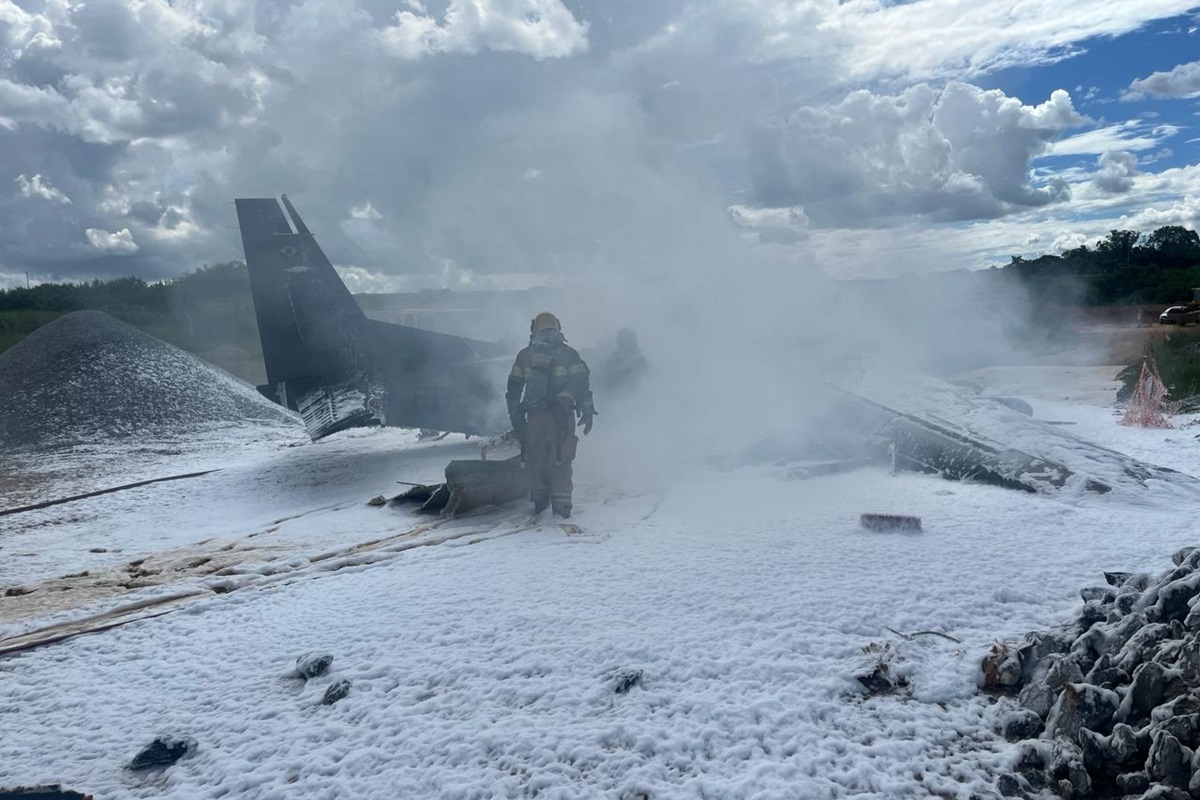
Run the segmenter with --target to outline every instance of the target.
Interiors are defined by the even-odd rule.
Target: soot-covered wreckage
[[[313,441],[351,427],[380,426],[433,429],[490,437],[504,436],[509,426],[502,391],[513,353],[504,345],[369,319],[358,305],[286,195],[281,202],[273,198],[235,200],[267,374],[267,383],[257,388],[264,396],[299,413]],[[923,377],[898,373],[878,378],[874,387],[821,387],[818,433],[794,439],[786,435],[719,459],[719,463],[780,462],[797,478],[867,464],[883,464],[893,469],[936,473],[950,479],[977,481],[1028,492],[1078,491],[1104,494],[1120,487],[1139,490],[1160,483],[1195,490],[1200,482],[1095,445],[1013,409],[1013,404],[974,395],[971,391]],[[428,511],[455,512],[515,499],[526,491],[518,457],[500,461],[456,461],[447,468],[447,485],[418,488],[407,495]]]

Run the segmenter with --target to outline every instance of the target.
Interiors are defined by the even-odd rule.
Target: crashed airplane
[[[513,352],[507,346],[368,319],[285,195],[280,202],[272,198],[235,200],[268,379],[258,390],[270,399],[299,413],[313,441],[351,427],[398,426],[492,436],[504,434],[509,426],[502,395]],[[1012,409],[1012,404],[974,395],[963,388],[923,376],[899,373],[875,376],[875,386],[824,387],[823,399],[813,401],[819,434],[798,441],[786,435],[718,459],[714,463],[791,463],[790,476],[803,477],[870,464],[1039,493],[1078,492],[1104,494],[1119,488],[1135,491],[1167,486],[1193,494],[1200,490],[1199,480],[1107,450]],[[429,511],[449,513],[518,498],[527,493],[518,458],[502,462],[458,461],[447,468],[448,487],[420,487],[408,496]]]
[[[264,396],[300,414],[313,441],[346,428],[383,425],[487,435],[503,434],[509,426],[501,395],[512,354],[506,346],[368,319],[364,314],[288,198],[283,195],[282,204],[274,198],[235,200],[268,381],[257,388]]]

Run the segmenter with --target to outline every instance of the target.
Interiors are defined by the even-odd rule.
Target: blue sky
[[[648,263],[685,271],[700,261],[719,265],[752,259],[845,277],[983,267],[1012,255],[1054,252],[1099,238],[1110,228],[1200,224],[1200,101],[1200,7],[1184,0],[920,0],[899,4],[878,0],[368,0],[97,0],[75,5],[38,0],[0,0],[0,285],[47,280],[129,275],[168,279],[198,265],[242,257],[231,199],[289,193],[354,288],[483,287],[587,279],[598,271],[638,273]]]
[[[1100,37],[1080,42],[1077,53],[1049,65],[1008,69],[981,78],[978,83],[985,88],[998,88],[1012,96],[1033,99],[1047,97],[1052,90],[1065,88],[1071,92],[1077,108],[1100,125],[1140,121],[1136,132],[1161,140],[1162,146],[1138,152],[1142,160],[1151,160],[1157,169],[1196,163],[1200,154],[1200,142],[1190,141],[1200,137],[1200,103],[1196,99],[1156,98],[1129,99],[1125,97],[1132,81],[1159,72],[1168,72],[1177,66],[1200,58],[1200,20],[1189,14],[1150,23],[1143,30],[1116,37]],[[1043,158],[1047,165],[1060,168],[1080,164],[1079,157]],[[1178,128],[1178,132],[1154,135],[1152,129],[1169,125]]]

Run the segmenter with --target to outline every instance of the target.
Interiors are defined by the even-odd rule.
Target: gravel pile
[[[42,452],[63,447],[143,436],[167,438],[224,426],[296,425],[293,415],[259,395],[255,389],[193,355],[101,312],[82,311],[68,314],[39,329],[0,355],[0,451]]]
[[[1002,777],[997,788],[1006,796],[1031,797],[1047,790],[1063,797],[1200,798],[1200,548],[1188,547],[1173,555],[1174,569],[1157,575],[1105,572],[1106,585],[1081,589],[1084,604],[1078,620],[1064,629],[1028,634],[1016,645],[998,644],[983,660],[983,679],[986,689],[1016,694],[1016,707],[1005,713],[1003,733],[1021,743],[1014,773]]]

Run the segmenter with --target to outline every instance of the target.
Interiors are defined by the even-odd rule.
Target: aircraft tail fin
[[[353,402],[354,413],[338,409],[346,405],[343,398],[336,403],[326,396],[331,390],[353,387],[352,395],[369,395],[366,360],[358,340],[366,317],[286,195],[281,203],[273,198],[235,199],[267,375],[267,384],[259,390],[270,399],[301,412],[314,439],[339,429],[365,423],[360,417],[374,417],[374,412]]]
[[[507,412],[496,386],[503,386],[508,372],[508,347],[451,335],[368,319],[286,196],[280,201],[273,198],[235,200],[268,380],[258,391],[268,398],[300,413],[312,440],[351,427],[386,425],[428,427],[472,433],[498,433],[507,429]]]
[[[344,371],[347,352],[353,350],[353,333],[366,317],[285,195],[282,208],[275,198],[235,200],[269,383],[273,384],[313,377],[335,378]]]

